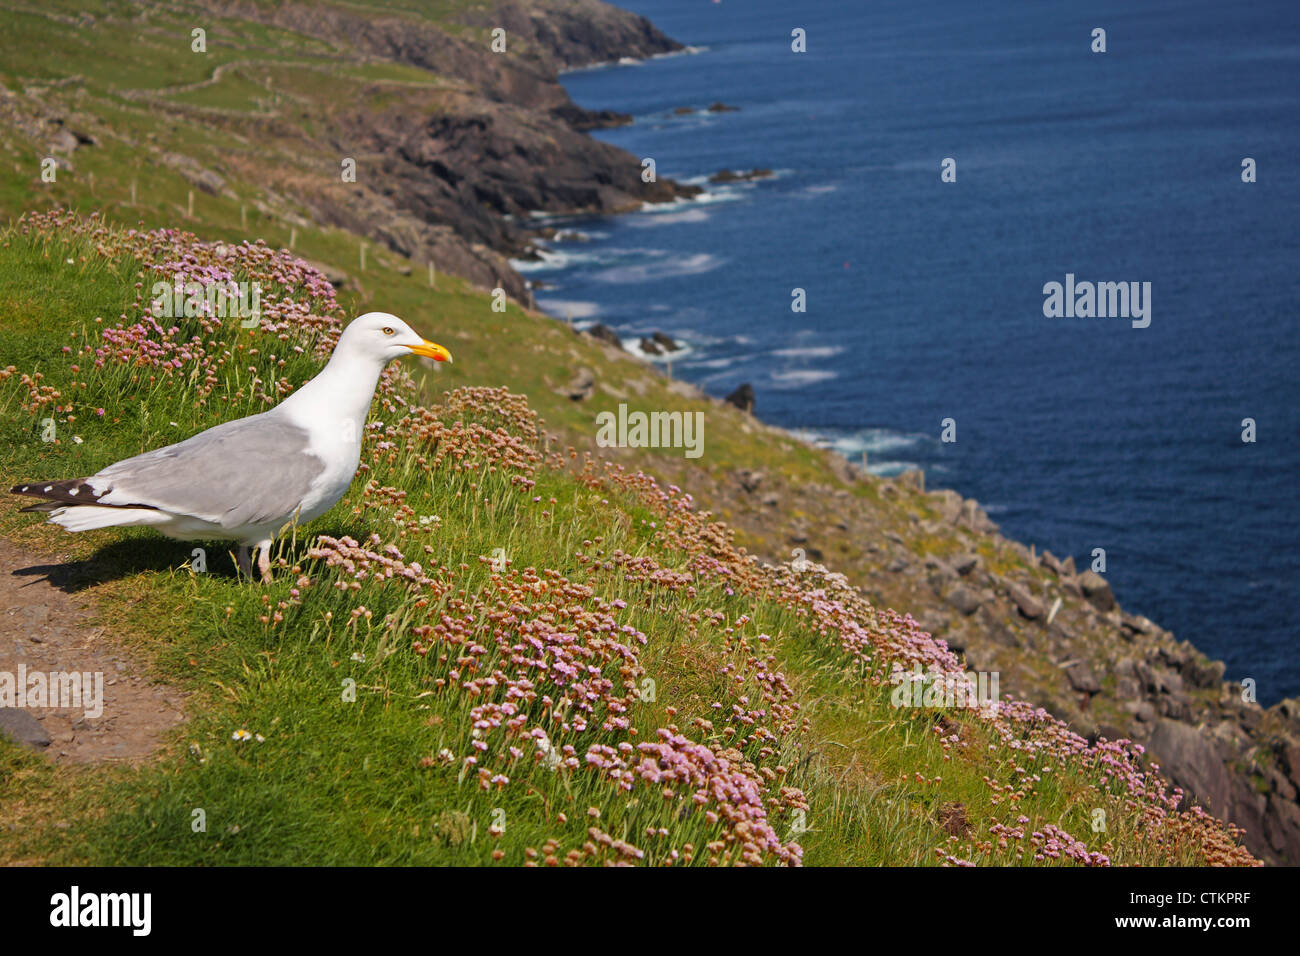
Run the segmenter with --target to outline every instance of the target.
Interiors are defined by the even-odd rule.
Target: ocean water
[[[660,329],[689,344],[672,371],[718,395],[752,382],[760,417],[835,447],[881,473],[922,466],[929,487],[949,487],[979,500],[1008,535],[1085,563],[1095,548],[1105,548],[1108,579],[1121,602],[1227,662],[1229,679],[1254,678],[1263,703],[1300,694],[1299,530],[1300,519],[1300,6],[1293,0],[1238,4],[1178,0],[1098,3],[822,2],[793,6],[785,0],[623,0],[697,53],[566,74],[563,81],[578,104],[632,113],[636,124],[596,135],[656,162],[658,174],[700,184],[719,169],[771,168],[772,179],[709,188],[703,199],[614,218],[565,221],[588,240],[559,242],[526,274],[554,286],[538,292],[538,305],[579,322],[603,321],[629,339]],[[1150,326],[1139,329],[1123,318],[1045,318],[1043,286],[1069,273],[1081,281],[1150,282]],[[808,53],[790,52],[793,28],[806,30]],[[1107,30],[1107,53],[1089,50],[1094,27]],[[1241,182],[1244,157],[1256,160],[1258,182]],[[956,183],[941,182],[941,161],[956,159]],[[794,288],[807,290],[807,313],[791,311]],[[1257,442],[1242,443],[1242,419],[1256,420]],[[945,418],[956,420],[956,443],[939,441]],[[741,109],[729,114],[702,111],[718,99]]]

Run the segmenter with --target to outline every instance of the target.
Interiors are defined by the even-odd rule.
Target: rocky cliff
[[[522,282],[497,256],[527,254],[529,234],[526,219],[530,213],[614,213],[699,192],[666,180],[643,183],[640,159],[582,134],[593,127],[626,121],[620,114],[587,112],[574,104],[557,79],[560,68],[672,52],[681,48],[642,18],[596,1],[514,0],[487,8],[468,8],[455,19],[466,27],[459,36],[440,24],[403,16],[377,16],[370,10],[291,3],[280,5],[234,4],[231,13],[353,48],[360,56],[410,65],[452,81],[434,97],[419,88],[405,92],[386,89],[386,98],[363,95],[336,111],[323,136],[342,152],[371,156],[369,176],[359,176],[356,188],[300,198],[312,205],[321,220],[376,237],[401,254],[419,260],[443,245],[442,261],[482,282],[488,277],[461,256],[448,256],[446,247],[463,241],[517,297],[522,297]],[[505,53],[493,52],[491,30],[504,29]],[[444,226],[451,231],[434,239],[427,230]]]
[[[235,199],[234,182],[260,215],[288,227],[312,224],[338,227],[414,260],[526,301],[528,289],[506,259],[528,254],[532,213],[614,213],[699,192],[668,180],[642,181],[641,159],[585,135],[592,128],[629,121],[619,113],[586,111],[573,103],[557,79],[561,68],[672,52],[681,48],[642,18],[595,1],[517,0],[494,5],[456,4],[436,17],[408,10],[297,2],[266,4],[238,1],[201,3],[202,16],[187,10],[181,19],[209,23],[205,53],[190,57],[165,9],[150,5],[65,22],[55,14],[71,47],[105,43],[116,30],[138,37],[139,56],[161,62],[149,87],[114,70],[1,92],[0,119],[43,152],[55,147],[70,171],[80,147],[125,145],[138,168],[170,168],[207,194]],[[494,51],[492,30],[504,29],[505,52]],[[168,80],[186,70],[201,72],[192,83]],[[354,182],[342,172],[349,159],[355,168]]]

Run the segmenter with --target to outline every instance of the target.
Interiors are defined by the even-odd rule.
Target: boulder
[[[749,181],[770,177],[773,173],[772,169],[760,168],[748,171],[738,172],[728,169],[721,170],[710,177],[709,183],[723,183]]]
[[[1025,587],[1013,582],[1008,585],[1008,592],[1015,603],[1022,616],[1030,620],[1036,620],[1044,617],[1045,613],[1043,603],[1029,592]]]
[[[1276,794],[1268,800],[1268,809],[1264,817],[1264,833],[1271,847],[1290,865],[1300,864],[1300,808],[1294,801],[1281,798]]]
[[[947,523],[956,523],[962,514],[963,500],[958,493],[949,489],[942,489],[929,494],[930,503],[940,514]]]
[[[49,148],[51,152],[71,153],[77,148],[79,144],[76,136],[70,131],[65,128],[60,128],[51,137],[49,143]]]
[[[1099,574],[1090,569],[1077,576],[1076,580],[1086,600],[1103,613],[1110,611],[1116,607],[1116,602],[1108,582]]]
[[[925,560],[925,567],[934,573],[934,576],[943,581],[949,581],[957,578],[957,573],[947,562],[935,555],[930,555]]]
[[[899,487],[910,488],[919,491],[923,491],[924,487],[924,472],[919,469],[908,469],[895,476],[894,480]]]
[[[1212,812],[1224,812],[1231,788],[1229,779],[1212,737],[1187,724],[1175,720],[1161,719],[1155,726],[1147,743],[1147,750],[1159,764],[1167,777],[1196,797]]]
[[[980,597],[971,589],[963,585],[958,585],[948,594],[946,599],[949,605],[962,614],[968,616],[974,613],[982,604]]]
[[[1192,719],[1190,704],[1186,698],[1162,696],[1159,700],[1159,711],[1162,716],[1181,721],[1187,721]]]
[[[743,489],[748,493],[754,493],[759,489],[765,476],[764,472],[758,470],[742,469],[735,473],[737,479]]]
[[[980,559],[978,555],[974,554],[963,554],[952,557],[950,561],[950,565],[957,574],[965,577],[979,565]]]
[[[1281,751],[1281,764],[1291,783],[1300,790],[1300,743],[1288,742]]]
[[[1265,768],[1264,775],[1270,790],[1278,795],[1282,800],[1295,801],[1297,796],[1297,791],[1295,787],[1277,767],[1271,766]]]
[[[1095,694],[1102,690],[1101,684],[1089,663],[1084,661],[1077,661],[1066,668],[1066,676],[1072,688],[1080,693]]]
[[[1152,634],[1157,628],[1146,616],[1122,614],[1122,626],[1129,631],[1146,635]]]
[[[0,707],[0,734],[20,745],[39,750],[49,746],[51,739],[38,719],[26,710],[8,707]]]
[[[1285,698],[1272,708],[1290,727],[1293,731],[1300,732],[1300,699],[1294,698]]]
[[[610,345],[620,350],[624,349],[622,342],[616,332],[602,323],[596,323],[585,330],[586,334],[608,345]]]
[[[724,401],[742,410],[752,414],[755,406],[755,393],[751,383],[743,383],[725,397]]]
[[[576,372],[573,378],[560,392],[574,401],[584,401],[588,399],[594,394],[596,385],[594,373],[590,368],[581,367]]]
[[[988,516],[975,499],[968,499],[963,502],[961,511],[960,524],[978,533],[991,533],[997,531],[998,527]]]
[[[214,195],[224,195],[228,193],[225,179],[215,172],[204,167],[188,155],[172,152],[165,152],[159,157],[162,163],[177,172],[188,182],[204,192]]]

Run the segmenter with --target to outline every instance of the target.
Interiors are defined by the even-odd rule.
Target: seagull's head
[[[427,357],[440,362],[452,362],[451,354],[446,348],[424,339],[400,318],[384,312],[371,312],[354,319],[343,332],[335,351],[345,349],[350,353],[373,359],[382,364],[386,364],[394,359],[411,354]]]

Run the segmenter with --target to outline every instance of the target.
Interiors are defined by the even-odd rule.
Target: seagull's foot
[[[270,569],[270,558],[269,553],[271,541],[262,541],[257,545],[258,551],[258,560],[257,565],[262,585],[269,585],[274,581]]]
[[[250,557],[250,547],[242,545],[238,548],[236,558],[238,567],[242,575],[249,578],[252,578],[252,567]]]

